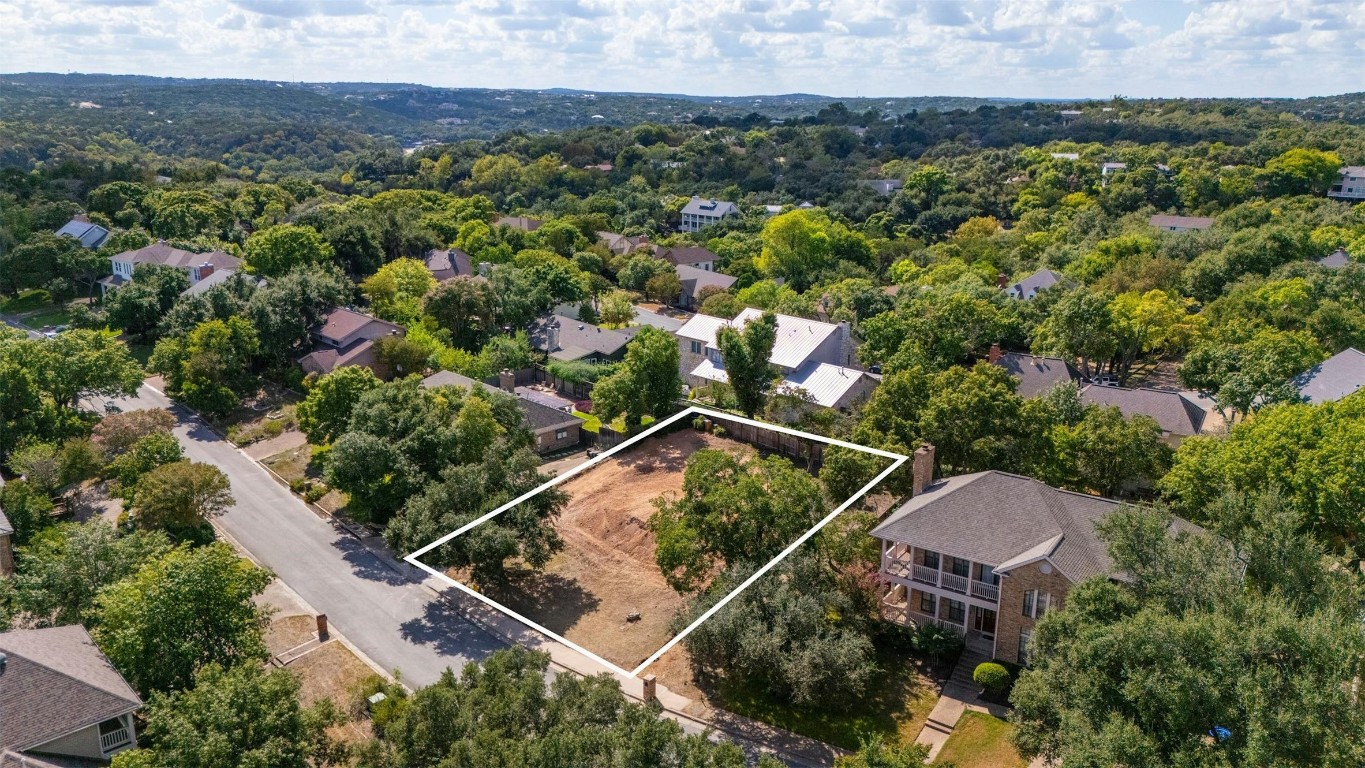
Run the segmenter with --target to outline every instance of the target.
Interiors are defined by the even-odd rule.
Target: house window
[[[936,598],[933,594],[925,592],[920,592],[919,611],[924,614],[930,616],[936,615]]]
[[[970,576],[971,565],[970,561],[963,559],[954,557],[950,557],[948,562],[950,572],[956,575],[966,577]]]
[[[1041,618],[1051,606],[1051,594],[1035,590],[1028,590],[1023,593],[1023,616],[1031,618]]]
[[[965,624],[965,604],[955,600],[944,598],[944,602],[946,605],[946,617],[950,622],[958,624]]]
[[[940,568],[940,558],[939,553],[933,551],[921,550],[923,559],[923,565],[928,568],[936,570]]]
[[[703,350],[701,342],[693,339],[690,343],[690,352],[693,354],[701,354]]]
[[[999,576],[995,573],[991,567],[983,564],[977,566],[978,573],[976,578],[980,581],[987,584],[998,585],[999,581]]]
[[[564,429],[556,430],[556,434],[555,436],[556,440],[562,440],[568,438],[568,430]]]
[[[1017,656],[1017,661],[1020,665],[1027,666],[1029,663],[1029,659],[1031,640],[1031,632],[1025,630],[1020,632]]]

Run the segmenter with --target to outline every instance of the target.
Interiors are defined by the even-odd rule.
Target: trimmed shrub
[[[980,686],[988,693],[998,695],[1008,689],[1011,681],[1011,676],[1008,670],[1000,664],[993,662],[983,662],[976,667],[973,673],[973,681]]]

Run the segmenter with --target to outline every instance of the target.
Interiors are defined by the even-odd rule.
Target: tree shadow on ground
[[[382,561],[379,555],[368,548],[359,540],[334,525],[334,529],[338,535],[332,542],[333,547],[341,552],[343,560],[349,565],[356,576],[371,581],[377,581],[396,586],[408,583],[409,579],[394,570]]]
[[[487,593],[490,598],[527,617],[557,634],[564,635],[586,615],[596,610],[601,604],[601,600],[581,586],[577,580],[554,574],[532,571],[510,574],[506,585],[489,586]]]
[[[400,633],[405,641],[418,645],[430,646],[443,656],[459,657],[452,665],[457,674],[461,665],[467,661],[481,662],[494,652],[507,647],[508,643],[496,637],[480,627],[442,600],[436,599],[426,603],[422,617],[408,620],[400,625]]]

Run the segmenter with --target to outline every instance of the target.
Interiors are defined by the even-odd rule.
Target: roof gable
[[[1154,419],[1164,433],[1183,437],[1200,434],[1206,414],[1205,410],[1179,392],[1137,388],[1091,385],[1081,391],[1082,403],[1118,407],[1125,416],[1145,415]]]
[[[94,644],[87,632],[78,625],[42,629],[14,631],[0,634],[0,650],[8,656],[5,674],[0,679],[0,698],[4,703],[4,717],[0,719],[0,749],[30,749],[102,721],[134,710],[141,706],[141,700]]]
[[[1098,520],[1120,506],[1118,501],[1055,489],[1035,479],[996,471],[950,477],[931,485],[892,514],[871,532],[876,537],[911,544],[995,567],[1005,565],[1016,566],[1046,555],[1069,580],[1077,581],[1091,576],[1111,574],[1112,564],[1093,527]]]

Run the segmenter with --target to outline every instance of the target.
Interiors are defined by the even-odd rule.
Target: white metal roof
[[[816,404],[826,407],[836,407],[848,392],[860,382],[865,373],[854,369],[820,362],[809,362],[789,374],[778,389],[791,390],[800,389],[809,394]]]
[[[829,337],[840,330],[840,326],[786,315],[777,314],[776,336],[770,360],[773,364],[786,368],[796,368],[804,364],[820,345]],[[741,328],[750,321],[762,317],[762,310],[747,307],[730,324],[737,328]]]
[[[705,342],[708,346],[714,345],[716,334],[719,328],[727,324],[725,319],[702,314],[696,314],[687,321],[676,332],[679,337]]]

